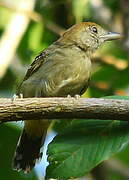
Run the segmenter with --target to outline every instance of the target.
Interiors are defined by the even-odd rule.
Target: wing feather
[[[23,81],[27,80],[30,76],[40,68],[45,61],[45,60],[48,55],[48,51],[46,50],[45,50],[42,52],[37,56],[36,57],[35,59],[28,69],[28,70],[23,80]]]

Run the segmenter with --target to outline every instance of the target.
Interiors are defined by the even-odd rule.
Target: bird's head
[[[89,22],[83,22],[79,24],[77,24],[75,25],[70,28],[64,33],[60,39],[65,43],[74,44],[86,51],[94,52],[97,48],[106,41],[114,40],[119,39],[122,37],[119,33],[111,32],[109,32],[101,27],[101,26],[95,23]]]

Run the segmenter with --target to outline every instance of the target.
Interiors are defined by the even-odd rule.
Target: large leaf
[[[111,156],[120,151],[124,149],[129,142],[129,122],[125,121],[109,120],[73,120],[68,124],[67,124],[66,128],[63,126],[62,130],[59,131],[59,133],[49,145],[48,148],[48,157],[49,165],[47,168],[46,178],[56,178],[67,179],[72,177],[77,178],[75,177],[80,177],[84,175],[93,169],[97,165],[101,162],[107,159]],[[129,97],[115,96],[111,96],[107,98],[124,99],[122,98],[128,99]]]
[[[129,122],[119,121],[112,121],[88,120],[84,120],[70,126],[61,134],[57,136],[49,146],[48,151],[49,156],[48,157],[49,165],[47,169],[47,177],[56,178],[61,178],[66,179],[72,177],[78,177],[82,176],[93,168],[98,164],[104,160],[105,160],[115,153],[121,150],[128,144],[129,140]]]

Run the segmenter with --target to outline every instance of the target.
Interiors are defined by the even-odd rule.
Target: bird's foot
[[[21,92],[19,95],[20,100],[21,99],[23,99],[23,94]]]
[[[67,96],[67,98],[71,98],[72,97],[69,93]]]
[[[81,96],[77,94],[74,96],[75,99],[79,99]],[[68,98],[72,98],[72,96],[68,94],[67,97]]]
[[[77,100],[78,100],[81,96],[77,94],[73,97]]]
[[[12,102],[16,101],[15,100],[19,98],[22,99],[23,98],[23,94],[20,93],[19,95],[14,94],[12,98]]]
[[[14,94],[11,100],[12,100],[13,103],[18,97],[19,99],[18,95]]]

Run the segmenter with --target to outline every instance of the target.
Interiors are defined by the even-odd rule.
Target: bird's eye
[[[96,27],[94,25],[92,28],[92,32],[97,33],[98,31]]]

